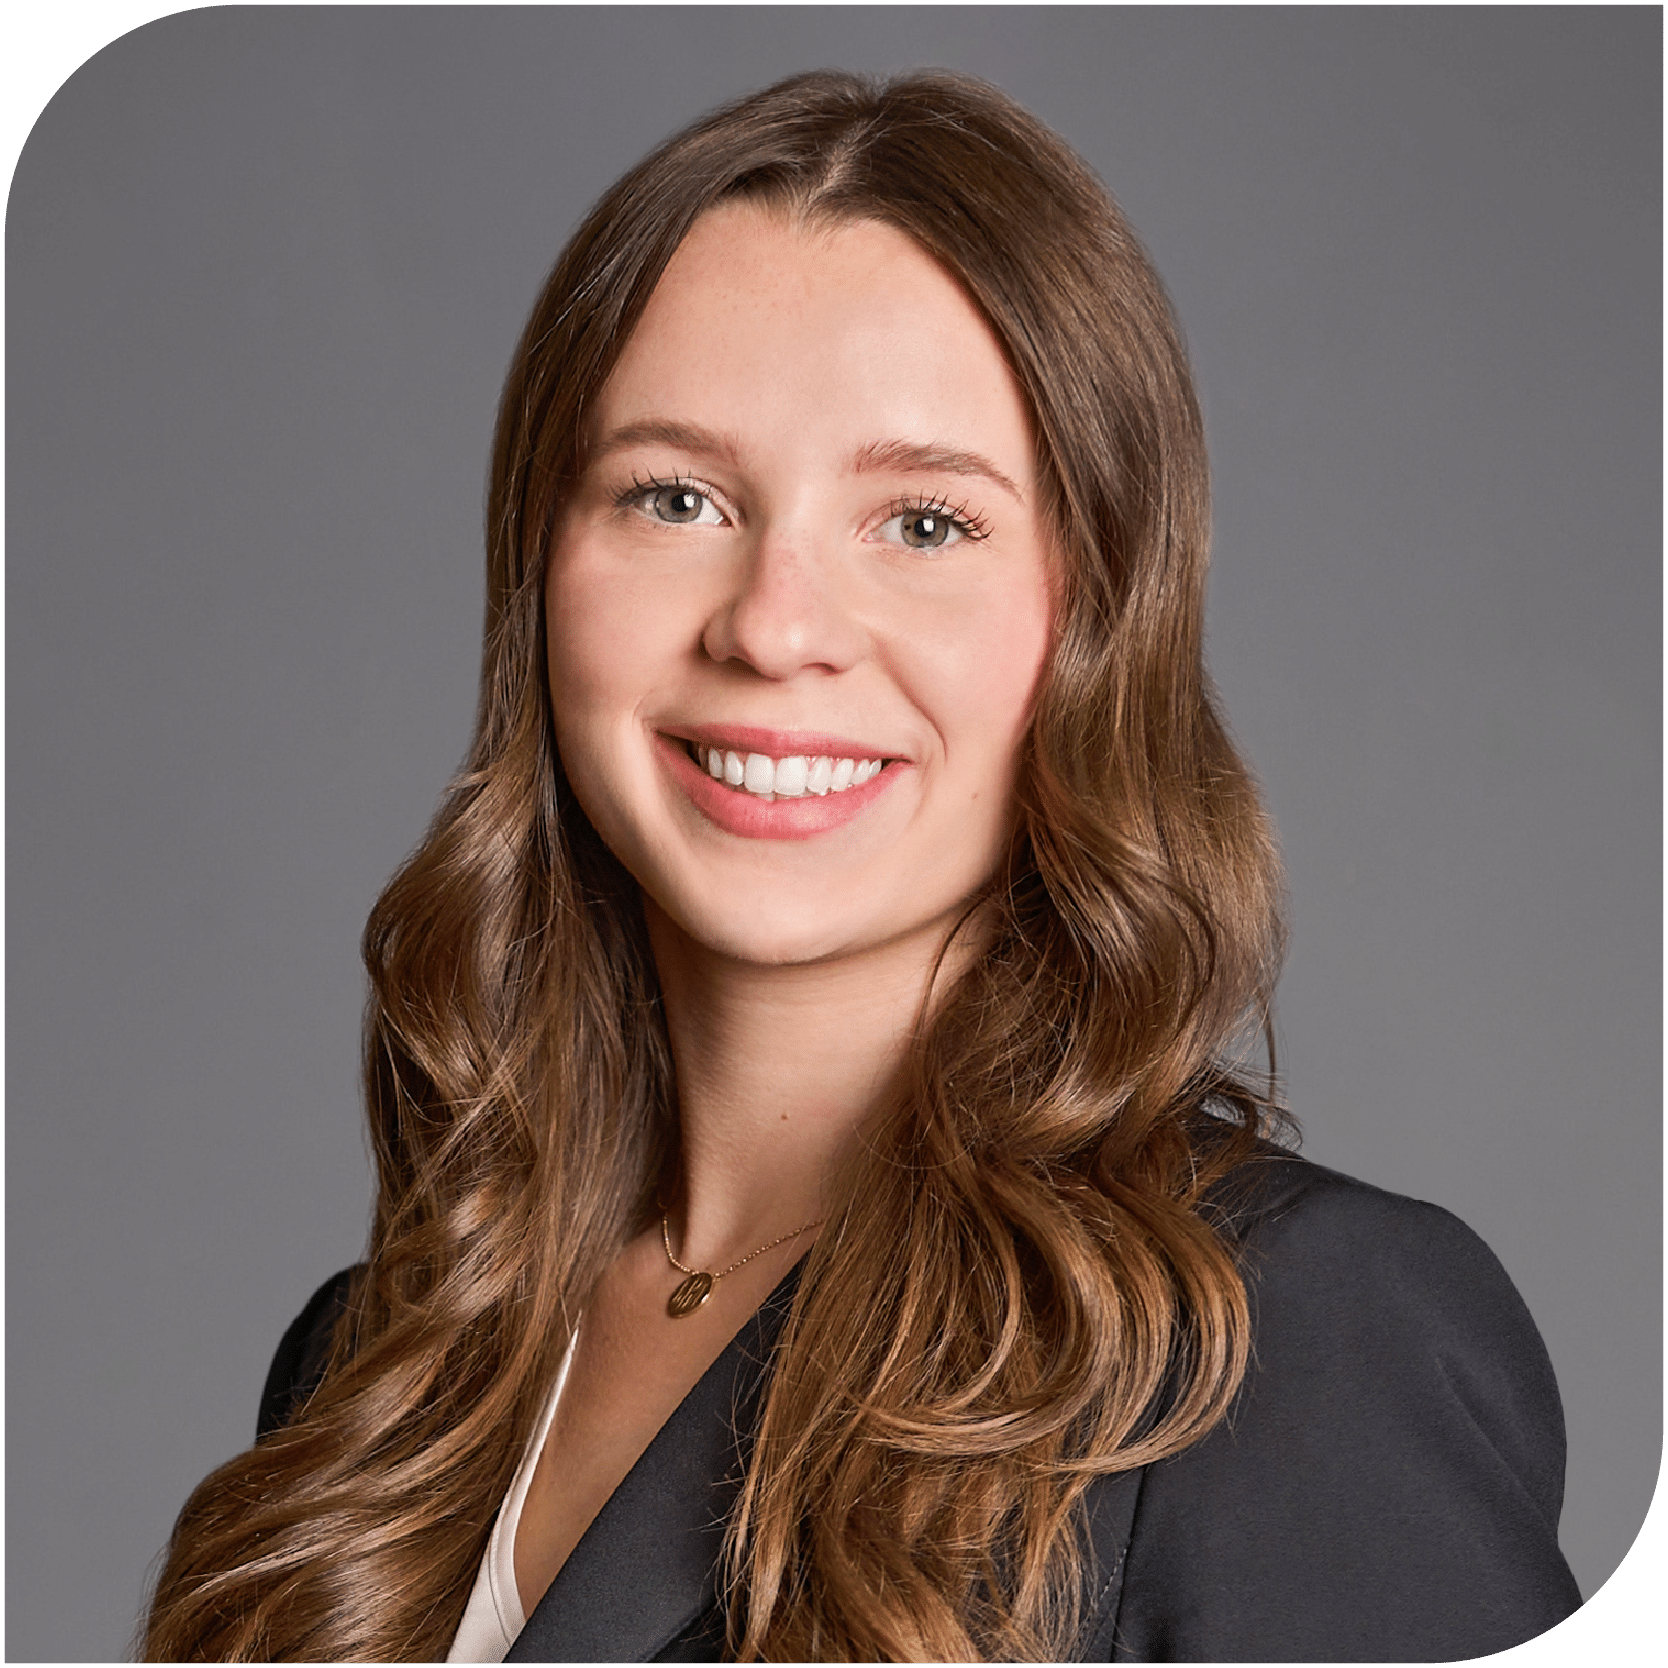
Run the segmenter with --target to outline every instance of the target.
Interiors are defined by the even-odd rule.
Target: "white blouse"
[[[448,1663],[500,1663],[526,1623],[514,1572],[515,1537],[524,1501],[571,1367],[577,1335],[577,1327],[571,1337],[546,1405],[496,1519],[469,1601],[446,1659]]]

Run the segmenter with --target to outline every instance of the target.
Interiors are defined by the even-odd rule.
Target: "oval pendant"
[[[691,1274],[680,1283],[669,1299],[667,1309],[670,1316],[680,1318],[694,1312],[706,1301],[713,1287],[714,1277],[710,1272],[700,1271]]]

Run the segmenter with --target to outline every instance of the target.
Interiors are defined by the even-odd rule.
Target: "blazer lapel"
[[[507,1654],[505,1661],[643,1661],[651,1659],[706,1612],[717,1609],[717,1566],[726,1520],[738,1494],[768,1374],[769,1358],[797,1285],[797,1264],[725,1349],[667,1421],[581,1538]]]
[[[1117,1659],[1116,1632],[1129,1544],[1146,1473],[1145,1467],[1096,1479],[1086,1492],[1086,1513],[1082,1531],[1086,1584],[1084,1615],[1073,1658],[1079,1661],[1112,1661]]]
[[[697,1631],[704,1637],[689,1655],[716,1658],[722,1647],[723,1624],[716,1577],[724,1530],[748,1460],[775,1343],[797,1287],[797,1264],[728,1345],[665,1424],[584,1534],[504,1659],[518,1662],[643,1661],[686,1654],[669,1646]],[[1087,1492],[1083,1553],[1089,1578],[1083,1625],[1074,1655],[1079,1660],[1109,1660],[1116,1654],[1115,1635],[1126,1558],[1145,1469],[1100,1479]]]

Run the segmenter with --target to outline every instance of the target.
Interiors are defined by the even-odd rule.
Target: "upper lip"
[[[831,734],[720,723],[667,726],[661,732],[670,738],[743,754],[756,753],[778,759],[796,756],[865,759],[896,759],[904,756],[897,751]]]

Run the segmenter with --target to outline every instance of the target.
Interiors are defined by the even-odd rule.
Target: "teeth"
[[[873,779],[884,766],[884,760],[794,755],[779,760],[759,753],[740,754],[716,748],[694,746],[693,757],[714,779],[762,798],[792,798],[839,793]]]

